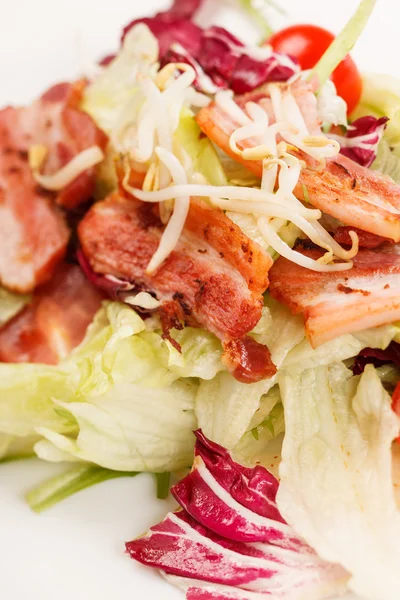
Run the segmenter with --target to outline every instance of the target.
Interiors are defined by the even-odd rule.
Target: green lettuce
[[[186,108],[181,115],[178,127],[174,135],[174,141],[178,148],[182,147],[184,152],[188,154],[191,160],[193,172],[201,173],[211,185],[222,186],[227,184],[227,180],[220,160],[218,154],[210,140],[206,136],[202,136],[200,128],[197,124],[193,113]]]
[[[131,473],[114,471],[108,470],[97,466],[80,464],[69,469],[69,470],[46,481],[28,492],[25,497],[29,505],[35,512],[40,513],[72,495],[87,488],[102,482],[112,479],[129,476],[137,476],[135,472]]]
[[[306,338],[287,355],[282,366],[283,369],[296,369],[301,371],[308,369],[340,362],[353,358],[358,355],[360,351],[367,347],[379,349],[386,349],[390,342],[398,338],[400,330],[397,324],[386,325],[357,332],[353,334],[344,334],[336,338],[321,345],[314,349]]]
[[[373,366],[369,364],[361,377],[356,377],[341,363],[301,371],[285,371],[278,377],[285,413],[285,437],[283,443],[280,471],[281,482],[277,500],[279,509],[286,520],[325,560],[342,565],[352,575],[349,584],[352,591],[369,600],[393,600],[393,591],[400,588],[400,572],[397,565],[400,552],[400,514],[396,505],[392,476],[392,442],[399,433],[400,421],[391,408],[391,400]]]
[[[16,315],[29,303],[31,299],[29,295],[18,295],[13,293],[9,291],[4,288],[0,287],[0,326],[4,325],[4,324],[10,320]]]
[[[136,114],[138,107],[136,103],[138,87],[136,81],[136,75],[138,70],[143,73],[156,73],[158,66],[157,62],[159,53],[158,42],[146,25],[142,24],[132,29],[126,36],[121,50],[115,59],[108,65],[101,72],[85,89],[81,108],[90,114],[95,121],[105,132],[110,133],[121,118],[121,114],[132,115]]]
[[[315,66],[311,72],[310,79],[316,77],[321,86],[328,80],[334,71],[352,49],[362,33],[367,24],[376,4],[376,0],[361,0],[355,13],[329,47]]]
[[[182,381],[166,388],[147,388],[133,384],[115,384],[107,393],[71,403],[57,403],[65,410],[71,413],[76,419],[79,429],[77,438],[63,435],[43,427],[37,428],[38,433],[51,443],[39,442],[34,446],[39,457],[50,460],[54,457],[52,446],[63,453],[84,461],[94,463],[108,469],[123,471],[140,471],[161,472],[179,469],[190,465],[192,461],[194,438],[192,432],[196,427],[196,421],[193,413],[196,388],[192,383]]]
[[[213,380],[201,382],[196,397],[195,411],[199,427],[207,437],[229,449],[233,449],[247,430],[255,412],[258,410],[262,396],[268,392],[274,383],[273,379],[251,384],[239,383],[229,372],[221,372]]]
[[[257,217],[253,215],[237,213],[228,211],[226,214],[234,223],[238,225],[245,234],[252,240],[258,243],[263,249],[269,253],[275,261],[280,255],[268,245],[262,235],[257,223]],[[293,247],[301,232],[297,226],[286,220],[276,231],[283,241],[291,247]]]
[[[14,436],[42,436],[35,446],[36,453],[44,459],[55,461],[86,461],[115,470],[164,472],[190,466],[193,447],[192,430],[198,426],[193,411],[200,380],[212,380],[223,368],[221,360],[222,347],[219,339],[204,330],[190,328],[172,333],[182,348],[181,354],[168,342],[164,340],[156,318],[147,323],[128,306],[115,302],[105,302],[88,329],[85,339],[68,357],[56,366],[33,364],[0,364],[0,431],[2,445],[0,449],[4,456],[6,446]]]
[[[259,407],[254,415],[247,431],[238,443],[233,450],[233,455],[238,462],[247,466],[252,467],[256,464],[263,464],[276,475],[280,460],[282,437],[284,430],[284,415],[279,386],[275,385],[268,393],[262,397]]]
[[[221,372],[213,380],[201,382],[197,393],[195,411],[199,426],[207,437],[229,449],[233,449],[249,429],[255,414],[260,408],[260,404],[265,396],[273,387],[276,381],[275,377],[258,383],[246,384],[236,381],[230,373]],[[301,317],[293,316],[287,308],[272,299],[267,295],[262,317],[251,335],[260,343],[268,346],[274,363],[278,368],[282,365],[287,355],[304,337],[304,325]]]
[[[32,457],[35,455],[34,450],[34,446],[40,437],[38,435],[28,436],[22,436],[22,437],[5,434],[0,433],[0,463],[13,461]]]
[[[75,391],[79,383],[80,376],[79,369],[73,368],[67,369],[62,366],[54,367],[45,365],[0,363],[0,433],[13,436],[28,436],[36,434],[36,428],[42,426],[48,427],[58,432],[67,432],[73,430],[76,424],[72,417],[57,409],[53,402],[53,397],[65,402],[73,400]]]

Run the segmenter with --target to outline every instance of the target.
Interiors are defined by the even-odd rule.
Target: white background
[[[41,464],[37,460],[0,466],[0,597],[5,600],[118,600],[152,598],[167,600],[182,600],[183,596],[152,572],[137,565],[123,555],[124,541],[134,538],[163,517],[173,504],[154,500],[154,480],[149,476],[107,482],[75,496],[40,516],[32,514],[23,499],[23,491],[54,473],[60,468]],[[135,17],[148,15],[168,5],[168,1],[146,0],[9,0],[0,0],[1,13],[0,22],[0,104],[23,103],[41,92],[47,85],[77,75],[82,66],[82,53],[89,61],[113,51],[117,46],[122,26]],[[363,69],[400,75],[400,0],[379,0],[374,16],[353,54]],[[335,31],[339,30],[359,2],[355,0],[279,0],[289,13],[288,22],[297,21],[318,23]],[[243,29],[243,22],[237,14],[228,20],[224,11],[219,11],[218,22],[238,33],[242,33],[250,40],[254,34],[250,28]],[[209,0],[204,13],[215,7],[219,0]]]

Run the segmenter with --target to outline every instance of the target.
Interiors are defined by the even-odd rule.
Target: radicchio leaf
[[[193,56],[180,44],[174,42],[163,58],[161,64],[162,67],[170,63],[182,63],[189,64],[194,70],[196,74],[196,78],[193,85],[197,90],[206,94],[215,94],[221,87],[215,84],[211,78],[206,74],[201,66]]]
[[[123,301],[124,294],[131,292],[136,287],[132,283],[118,279],[118,278],[111,276],[100,275],[94,272],[81,249],[78,249],[76,255],[81,268],[87,279],[97,287],[105,292],[113,299],[119,301]]]
[[[388,363],[393,363],[400,367],[400,344],[396,342],[391,342],[388,347],[384,350],[379,349],[367,348],[361,351],[355,360],[353,367],[353,373],[356,375],[363,373],[367,364],[372,364],[376,367],[378,367]]]
[[[194,56],[197,56],[201,48],[202,29],[190,20],[195,14],[202,4],[204,0],[175,0],[174,4],[168,11],[160,12],[153,17],[134,20],[125,27],[122,34],[122,43],[129,30],[140,22],[146,24],[159,42],[160,56],[161,61],[173,43],[179,43]]]
[[[200,91],[214,93],[218,89],[231,89],[238,94],[246,93],[269,81],[285,81],[299,71],[298,65],[289,57],[272,51],[269,47],[259,48],[248,48],[235,36],[222,27],[211,27],[203,30],[191,20],[202,2],[191,0],[184,6],[186,1],[176,2],[169,11],[159,13],[152,18],[144,18],[133,21],[123,30],[122,41],[130,29],[138,23],[145,23],[159,41],[160,61],[162,66],[171,62],[186,62],[194,67],[198,76],[195,84]],[[209,82],[203,78],[203,74],[210,78]],[[176,45],[180,45],[180,51],[176,50]],[[216,89],[210,87],[211,80]]]
[[[378,119],[372,116],[366,116],[353,121],[349,127],[345,136],[330,136],[338,141],[341,147],[341,153],[364,167],[370,167],[376,158],[379,144],[382,138],[389,119],[385,116]]]
[[[225,600],[229,599],[252,600],[262,597],[286,600],[299,600],[305,597],[326,598],[343,590],[348,575],[340,567],[322,561],[282,518],[274,502],[279,484],[275,477],[260,465],[251,470],[235,463],[225,449],[209,440],[198,430],[193,471],[171,490],[184,509],[168,515],[164,521],[154,527],[143,537],[128,543],[126,547],[131,557],[145,565],[161,569],[169,580],[186,591],[188,600]]]

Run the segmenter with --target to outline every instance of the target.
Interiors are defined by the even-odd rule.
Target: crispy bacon
[[[0,362],[22,362],[56,364],[81,342],[88,326],[92,320],[104,297],[85,277],[80,268],[75,265],[62,264],[58,268],[55,275],[50,282],[37,289],[30,305],[8,323],[0,329]]]
[[[39,99],[30,106],[23,108],[7,108],[6,122],[9,130],[9,146],[25,153],[29,151],[29,146],[38,144],[46,146],[49,152],[42,170],[44,174],[52,174],[56,172],[82,151],[97,144],[103,150],[107,143],[107,137],[97,126],[89,115],[79,109],[79,105],[84,87],[84,82],[79,82],[75,84],[61,83],[51,88]],[[66,208],[73,208],[89,199],[93,193],[95,184],[95,168],[91,168],[82,174],[69,185],[58,193],[56,197],[56,203]]]
[[[112,275],[135,283],[139,288],[154,293],[162,303],[161,312],[166,337],[171,327],[200,324],[219,337],[230,352],[230,342],[242,339],[244,347],[248,344],[246,334],[253,329],[260,318],[263,304],[262,293],[268,287],[268,273],[273,261],[258,245],[247,238],[235,224],[218,209],[213,209],[200,200],[192,200],[185,229],[176,248],[153,275],[146,274],[147,265],[157,248],[163,229],[156,207],[114,194],[106,200],[93,206],[80,224],[78,231],[83,252],[95,273]],[[259,344],[260,358],[252,345],[251,352],[241,354],[247,361],[245,366],[248,380],[258,380],[270,376],[271,360]],[[237,373],[238,360],[228,362],[232,371]],[[251,375],[255,361],[254,379]]]
[[[362,249],[354,259],[354,267],[349,271],[322,273],[311,271],[281,257],[276,262],[270,272],[270,292],[273,297],[289,307],[294,314],[302,313],[305,319],[307,336],[314,347],[345,333],[350,333],[400,320],[400,248],[396,245],[389,244],[376,250]],[[322,255],[319,250],[296,249],[303,254],[317,259]]]
[[[276,374],[277,369],[272,360],[270,352],[267,346],[262,346],[255,340],[249,336],[245,336],[239,339],[230,341],[225,344],[225,352],[223,358],[223,362],[228,369],[237,380],[243,383],[251,383],[272,377]]]
[[[310,167],[302,170],[295,194],[300,200],[304,200],[304,189],[307,189],[308,199],[315,207],[349,225],[400,242],[400,187],[381,175],[359,165],[345,156],[339,155],[327,160],[325,169],[317,170],[310,162]],[[260,161],[247,161],[232,151],[229,146],[229,137],[240,126],[217,105],[214,103],[198,112],[197,121],[202,131],[231,157],[244,165],[258,176],[262,175],[262,165]],[[306,91],[304,85],[292,87],[291,91],[295,97],[311,134],[316,135],[321,133],[316,110],[315,99],[310,85]],[[263,90],[256,94],[251,94],[237,99],[238,104],[244,106],[247,100],[257,101],[269,115],[271,123],[275,121],[270,99],[265,96],[267,91]],[[242,148],[252,147],[255,142],[251,138],[239,144]],[[299,152],[300,159],[305,157]]]
[[[43,143],[49,150],[49,156],[43,172],[49,173],[57,170],[83,149],[94,144],[104,145],[105,138],[88,116],[77,109],[80,89],[65,83],[52,88],[30,107],[24,108],[7,107],[0,112],[0,280],[3,285],[18,292],[29,292],[49,279],[55,267],[65,254],[69,233],[63,217],[53,202],[55,195],[44,190],[37,186],[28,163],[28,152],[31,145]],[[94,183],[94,171],[83,174],[57,195],[57,203],[70,208],[88,198],[92,192]]]

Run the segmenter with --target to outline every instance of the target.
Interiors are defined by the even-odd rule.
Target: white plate
[[[40,516],[32,514],[23,499],[23,491],[55,473],[59,468],[35,460],[0,466],[0,595],[8,600],[118,600],[152,598],[167,600],[183,600],[183,595],[164,582],[157,574],[138,565],[124,556],[124,541],[132,539],[160,520],[174,504],[155,500],[152,476],[144,475],[131,479],[110,481],[80,493]],[[88,61],[104,55],[116,48],[122,26],[137,16],[147,15],[168,5],[168,0],[110,0],[14,0],[3,7],[0,23],[0,105],[28,101],[52,83],[76,76],[79,72],[77,42],[79,38]],[[398,67],[398,0],[379,0],[375,15],[353,54],[363,69],[400,75]],[[318,23],[338,32],[359,0],[336,0],[332,2],[317,0],[276,0],[288,10],[291,20]],[[218,17],[220,23],[251,39],[253,32],[249,27],[244,31],[241,19],[236,15],[228,21],[224,12],[220,10]],[[209,0],[206,13],[218,0]]]

